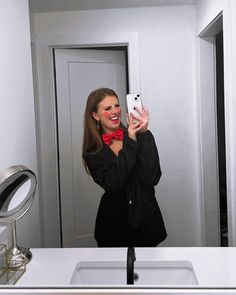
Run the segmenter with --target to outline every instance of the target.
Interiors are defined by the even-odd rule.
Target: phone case
[[[142,106],[142,101],[141,97],[139,93],[134,93],[130,94],[127,94],[126,101],[127,99],[127,104],[128,114],[130,115],[131,111],[135,116],[139,116],[139,113],[134,109],[136,106],[141,109],[142,109],[143,105]]]

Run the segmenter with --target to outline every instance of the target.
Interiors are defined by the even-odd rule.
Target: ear
[[[92,112],[92,117],[97,121],[99,121],[99,118],[97,113],[96,112]]]

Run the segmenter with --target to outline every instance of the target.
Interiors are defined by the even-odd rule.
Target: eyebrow
[[[112,107],[112,105],[106,105],[108,106],[104,106],[103,108]],[[115,106],[119,105],[120,107],[120,103],[116,103],[114,104]]]

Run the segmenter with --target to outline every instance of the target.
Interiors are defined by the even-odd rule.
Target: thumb
[[[126,119],[128,126],[130,122],[128,113],[126,113]]]

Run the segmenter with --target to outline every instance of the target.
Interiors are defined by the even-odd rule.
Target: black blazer
[[[96,153],[88,153],[83,156],[87,164],[90,172],[95,182],[105,190],[100,203],[97,215],[95,229],[95,238],[99,246],[112,246],[116,247],[123,246],[155,246],[166,238],[166,231],[161,213],[155,197],[155,191],[154,186],[157,185],[161,176],[161,171],[158,153],[154,138],[150,131],[137,134],[137,142],[130,139],[125,130],[123,146],[117,157],[108,145],[104,145],[102,150]]]

